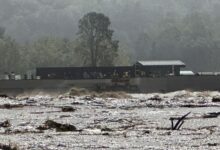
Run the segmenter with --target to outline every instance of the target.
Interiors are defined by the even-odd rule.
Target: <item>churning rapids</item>
[[[37,150],[42,149],[52,150],[69,149],[158,149],[220,149],[220,92],[202,92],[178,91],[173,93],[161,94],[157,93],[151,94],[138,94],[114,93],[105,93],[101,94],[87,93],[82,95],[66,94],[56,96],[39,93],[34,95],[19,95],[16,97],[4,97],[0,98],[0,147],[4,146],[8,146],[15,149],[33,149]],[[171,126],[170,117],[179,117],[189,112],[192,112],[187,117],[179,130],[171,130]]]

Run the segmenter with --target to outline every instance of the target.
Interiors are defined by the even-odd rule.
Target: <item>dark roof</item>
[[[177,60],[162,60],[164,61],[158,60],[160,61],[137,61],[136,65],[137,64],[144,66],[180,66],[185,67],[185,63],[181,62],[183,61]]]

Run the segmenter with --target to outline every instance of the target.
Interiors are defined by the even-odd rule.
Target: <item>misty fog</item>
[[[66,57],[61,58],[42,51],[42,47],[30,49],[29,45],[36,45],[40,43],[39,39],[50,37],[55,38],[52,41],[59,39],[68,39],[68,45],[73,44],[78,28],[78,22],[86,13],[94,11],[103,13],[111,19],[111,27],[114,31],[114,37],[120,41],[121,56],[120,59],[126,59],[125,64],[132,63],[137,60],[156,60],[179,59],[186,63],[188,69],[196,71],[220,71],[220,5],[220,0],[0,0],[0,26],[5,28],[5,35],[11,38],[11,41],[15,40],[15,44],[11,44],[12,49],[17,46],[19,50],[15,54],[13,51],[9,53],[0,48],[2,57],[6,57],[6,52],[9,60],[15,60],[10,66],[17,64],[16,61],[23,62],[31,61],[31,63],[21,65],[20,70],[30,69],[38,65],[61,64],[65,65],[65,61],[59,62],[47,62],[45,61],[34,63],[40,59],[24,58],[24,54],[31,57],[54,57],[54,60],[58,58],[67,60]],[[78,65],[80,60],[76,60],[65,66]],[[62,43],[56,43],[62,50]],[[36,51],[31,54],[27,51]],[[18,58],[18,52],[22,57]],[[72,58],[78,58],[73,54]],[[73,50],[69,47],[68,51]],[[56,52],[59,53],[59,47]],[[7,54],[13,53],[12,56]],[[0,70],[5,72],[5,69]]]

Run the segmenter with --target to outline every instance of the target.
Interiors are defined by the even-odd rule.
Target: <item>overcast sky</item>
[[[94,11],[102,12],[109,16],[112,22],[112,28],[117,31],[116,36],[127,38],[127,34],[132,35],[148,30],[154,30],[155,25],[158,26],[158,24],[164,17],[169,16],[175,18],[182,17],[194,9],[206,11],[210,11],[214,8],[218,8],[219,4],[218,0],[186,0],[182,1],[170,0],[0,0],[0,25],[5,26],[7,30],[7,34],[13,37],[19,41],[23,41],[36,38],[40,36],[48,36],[52,35],[64,37],[74,37],[77,30],[77,24],[79,19],[87,12]]]

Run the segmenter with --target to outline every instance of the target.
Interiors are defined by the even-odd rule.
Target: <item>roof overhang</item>
[[[138,61],[137,60],[136,65],[146,66],[150,66],[148,67],[153,66],[175,66],[184,67],[186,66],[185,63],[181,62],[183,61],[177,60],[154,60],[152,61]]]

